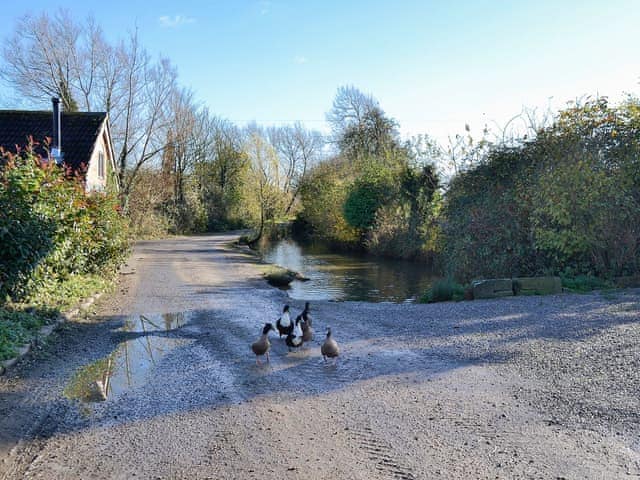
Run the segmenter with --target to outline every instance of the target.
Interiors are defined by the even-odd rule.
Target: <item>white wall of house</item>
[[[106,165],[102,172],[99,171],[99,162],[101,157],[105,164],[104,160],[106,156],[104,145],[100,145],[103,142],[99,142],[94,149],[92,156],[89,163],[89,167],[86,174],[86,191],[104,191],[106,188]]]
[[[106,191],[107,179],[113,161],[108,134],[104,126],[97,140],[91,157],[89,161],[89,167],[86,174],[86,191]]]

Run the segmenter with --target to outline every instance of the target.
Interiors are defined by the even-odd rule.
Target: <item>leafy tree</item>
[[[309,228],[312,235],[323,240],[342,245],[355,245],[359,237],[357,230],[346,222],[343,212],[343,208],[353,176],[348,165],[339,159],[335,158],[319,164],[310,171],[307,181],[301,186],[300,192],[301,200],[304,208],[298,215],[298,221]]]
[[[249,161],[249,171],[246,194],[257,213],[256,225],[258,229],[256,240],[260,239],[264,233],[266,222],[275,220],[283,215],[288,199],[280,188],[280,173],[277,155],[272,146],[261,136],[259,131],[250,131],[245,146]]]
[[[349,225],[359,230],[363,233],[374,225],[376,214],[379,208],[386,203],[393,194],[395,190],[392,173],[389,169],[381,168],[376,165],[370,167],[358,177],[350,188],[344,203],[343,210],[345,219]]]
[[[208,124],[211,138],[207,154],[196,162],[194,171],[195,183],[199,197],[207,216],[207,229],[214,230],[242,227],[248,225],[250,218],[248,210],[245,206],[244,193],[249,171],[249,160],[245,147],[245,140],[243,134],[238,127],[225,120],[213,117]]]

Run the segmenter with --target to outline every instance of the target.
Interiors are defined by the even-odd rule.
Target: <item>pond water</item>
[[[293,280],[288,291],[290,297],[300,300],[323,300],[384,302],[414,302],[438,277],[427,266],[419,262],[386,259],[365,255],[331,252],[326,245],[318,244],[303,245],[292,239],[283,239],[261,245],[260,251],[264,260],[301,273],[310,280],[306,282]]]

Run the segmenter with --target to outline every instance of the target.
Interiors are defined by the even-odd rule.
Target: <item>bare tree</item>
[[[124,206],[136,175],[141,166],[159,154],[165,148],[166,130],[170,122],[170,105],[168,101],[177,89],[177,72],[166,58],[156,62],[151,62],[149,55],[140,45],[137,32],[131,35],[128,43],[119,48],[120,80],[113,85],[112,95],[110,99],[114,125],[113,130],[117,150],[116,155],[117,181]]]
[[[306,177],[307,172],[312,165],[319,160],[325,142],[320,132],[307,130],[299,121],[292,126],[274,127],[268,129],[268,136],[271,143],[278,153],[283,173],[281,187],[285,195],[290,196],[284,214],[289,214],[297,196],[300,188]]]
[[[29,101],[42,106],[53,96],[59,97],[65,111],[101,109],[108,112],[116,151],[115,178],[125,206],[133,182],[141,166],[158,155],[165,146],[166,130],[170,118],[168,101],[176,90],[176,70],[166,58],[154,62],[140,44],[137,32],[132,33],[127,40],[113,46],[108,43],[98,25],[90,18],[83,24],[75,22],[68,11],[60,10],[52,18],[45,13],[37,17],[27,15],[18,23],[12,36],[6,41],[2,52],[3,67],[0,71],[1,78]]]
[[[99,99],[96,95],[97,92],[96,85],[99,79],[99,66],[108,63],[110,53],[101,28],[96,23],[92,17],[89,17],[86,24],[79,31],[79,48],[71,49],[68,53],[71,58],[71,62],[73,70],[73,83],[75,99],[79,104],[80,108],[87,111],[91,111],[98,107]]]
[[[196,164],[206,161],[209,154],[212,141],[210,119],[209,112],[205,109],[199,109],[195,103],[192,91],[180,89],[174,92],[170,101],[171,121],[167,131],[167,139],[163,154],[163,171],[169,171],[173,179],[173,201],[178,204],[185,205],[185,182],[188,174],[193,171]]]
[[[360,124],[364,121],[366,114],[375,108],[379,108],[378,101],[370,95],[365,94],[353,86],[341,86],[338,89],[332,105],[332,109],[327,113],[326,118],[332,128],[333,134],[338,138],[342,136],[343,132],[349,128]]]
[[[6,40],[2,53],[5,66],[0,71],[3,80],[16,88],[21,95],[39,104],[50,101],[48,97],[56,96],[60,98],[64,109],[68,111],[76,111],[78,106],[74,97],[74,82],[77,78],[78,69],[75,63],[83,54],[80,52],[79,41],[82,29],[73,21],[68,11],[60,10],[52,19],[46,13],[39,16],[27,15],[17,22],[13,35]]]

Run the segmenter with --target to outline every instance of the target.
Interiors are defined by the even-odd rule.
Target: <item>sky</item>
[[[636,0],[512,0],[388,1],[332,0],[164,0],[148,1],[31,0],[25,4],[11,0],[0,0],[0,25],[9,26],[26,13],[54,12],[61,7],[70,10],[78,21],[92,14],[113,42],[137,28],[144,46],[155,56],[167,56],[177,67],[181,84],[194,90],[195,96],[215,114],[241,124],[253,121],[266,125],[302,121],[307,127],[327,131],[325,116],[340,85],[351,85],[374,96],[388,115],[398,122],[403,136],[425,133],[442,141],[470,126],[473,132],[480,132],[484,126],[502,127],[525,107],[539,111],[562,108],[568,101],[600,94],[619,101],[625,93],[640,94],[640,1]],[[7,86],[0,87],[0,108],[14,108]]]

